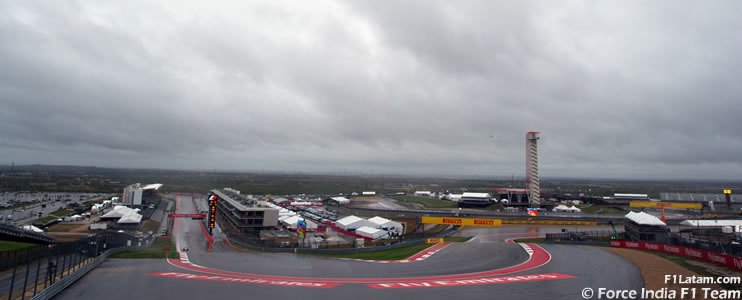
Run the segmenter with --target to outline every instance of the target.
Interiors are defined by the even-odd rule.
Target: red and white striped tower
[[[536,208],[540,207],[540,193],[538,169],[538,153],[537,142],[539,138],[538,135],[540,132],[531,131],[526,134],[526,188],[529,192],[529,207]]]

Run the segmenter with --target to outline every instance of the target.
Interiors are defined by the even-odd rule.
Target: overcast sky
[[[742,178],[742,1],[576,1],[263,1],[90,1],[0,1],[0,162],[163,168],[367,173],[448,176],[524,176],[526,131],[540,131],[540,174],[546,177],[688,178]]]

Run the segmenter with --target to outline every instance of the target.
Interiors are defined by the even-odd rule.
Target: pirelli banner
[[[630,207],[646,207],[663,208],[661,207],[670,208],[677,208],[698,209],[702,209],[702,203],[683,203],[665,202],[643,201],[630,201]]]
[[[482,219],[460,218],[434,217],[422,217],[422,223],[427,224],[457,225],[476,226],[481,226],[498,227],[502,225],[502,221],[498,219]]]

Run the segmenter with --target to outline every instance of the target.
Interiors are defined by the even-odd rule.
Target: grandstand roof
[[[346,204],[350,202],[350,200],[344,197],[331,197],[331,199],[339,203],[343,203]]]
[[[152,189],[156,190],[163,186],[163,184],[156,183],[154,184],[150,184],[143,187],[141,188],[144,189]]]
[[[125,206],[115,206],[113,210],[101,216],[101,218],[120,218],[126,215],[136,213],[140,210],[136,209],[133,209]]]
[[[665,226],[667,225],[658,218],[654,216],[644,212],[640,212],[636,213],[636,212],[631,211],[624,217],[636,223],[642,225],[661,226]]]
[[[21,227],[25,230],[39,233],[43,233],[43,230],[35,226],[31,225],[25,225]]]
[[[648,198],[648,195],[646,194],[641,194],[623,193],[614,193],[614,197],[629,197],[644,198]]]
[[[487,193],[480,193],[468,192],[464,192],[462,195],[462,197],[481,198],[487,198],[491,196]]]
[[[742,220],[686,220],[679,223],[682,225],[692,226],[707,227],[711,227],[734,226],[742,226]]]
[[[123,216],[119,219],[117,223],[120,224],[133,224],[140,223],[142,219],[143,216],[137,213],[131,213],[133,214],[128,214]]]

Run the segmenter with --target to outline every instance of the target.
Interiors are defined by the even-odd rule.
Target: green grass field
[[[40,203],[39,201],[35,201],[31,202],[27,202],[5,207],[2,209],[14,209],[24,207],[24,208],[30,206]]]
[[[145,220],[140,229],[140,231],[144,232],[145,233],[150,231],[155,232],[157,232],[160,226],[160,222],[149,220]]]
[[[109,257],[111,258],[130,258],[134,259],[145,258],[179,258],[174,242],[169,238],[158,238],[151,246],[145,249],[133,251],[127,251],[114,254]],[[169,252],[164,251],[168,248],[172,250]]]
[[[398,196],[393,196],[392,198],[403,201],[420,204],[427,208],[455,208],[458,206],[456,202],[441,200],[433,198],[416,196],[408,195],[400,195]]]
[[[468,241],[473,237],[461,237],[455,236],[457,237],[446,237],[444,238],[444,242],[464,242]]]
[[[420,245],[416,245],[398,248],[393,249],[359,253],[343,254],[309,254],[320,256],[344,258],[366,259],[373,260],[398,260],[405,259],[435,244],[424,244]]]
[[[35,246],[35,244],[19,242],[7,241],[0,241],[0,251],[6,251],[20,249]]]
[[[74,210],[70,209],[60,209],[50,214],[58,217],[62,217],[67,216],[75,212]]]
[[[54,216],[47,216],[45,217],[39,218],[32,221],[32,223],[45,223],[58,219],[58,217]]]
[[[522,243],[540,243],[544,242],[545,238],[523,238],[521,239],[515,239],[515,242]]]
[[[591,205],[589,206],[584,206],[579,209],[581,209],[583,213],[605,214],[623,214],[626,212],[625,211],[612,207],[608,206],[596,205]]]

